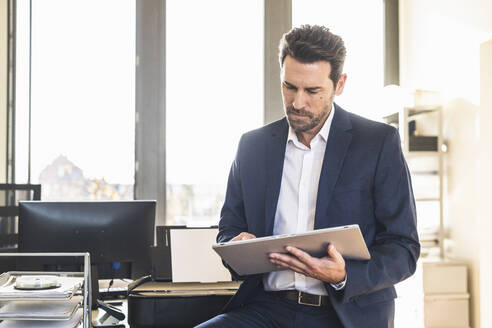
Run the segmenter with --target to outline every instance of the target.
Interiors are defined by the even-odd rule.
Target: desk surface
[[[133,293],[144,296],[151,296],[155,297],[164,296],[198,296],[221,295],[234,295],[242,282],[230,281],[228,282],[206,283],[183,283],[161,282],[147,282],[133,289]]]

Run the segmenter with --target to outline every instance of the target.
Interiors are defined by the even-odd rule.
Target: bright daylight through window
[[[31,182],[42,184],[42,200],[133,199],[134,171],[135,91],[135,0],[32,0],[32,174]],[[16,183],[25,183],[27,179],[28,129],[29,0],[17,1],[18,11],[17,82]]]
[[[263,117],[263,0],[241,1],[216,0],[210,1],[188,0],[184,1],[167,1],[166,21],[166,86],[166,136],[167,224],[211,225],[217,224],[225,193],[228,174],[241,134],[262,125]]]
[[[384,85],[383,50],[383,0],[362,1],[356,0],[334,1],[316,0],[292,0],[292,23],[294,27],[304,24],[314,24],[326,26],[334,33],[343,37],[347,51],[347,55],[343,70],[348,76],[343,94],[335,99],[336,103],[346,110],[371,119],[382,120],[381,108],[375,104],[375,99],[381,94]]]

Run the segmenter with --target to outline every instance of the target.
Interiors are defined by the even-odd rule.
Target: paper
[[[69,299],[73,296],[74,292],[82,286],[84,278],[80,277],[58,277],[60,283],[60,287],[51,289],[37,290],[21,290],[15,289],[15,276],[12,276],[4,285],[0,286],[0,301],[21,299],[26,300],[38,300],[61,299]]]
[[[83,297],[77,296],[68,301],[54,301],[50,302],[44,301],[12,301],[0,302],[0,320],[16,319],[17,320],[67,320],[71,318],[74,313],[81,305]]]
[[[213,251],[212,246],[215,242],[218,231],[215,227],[208,229],[170,229],[172,278],[173,282],[207,282],[230,281],[231,277],[229,272],[223,265],[219,256]]]
[[[82,320],[83,310],[79,309],[73,317],[69,320],[65,321],[39,321],[35,320],[31,321],[23,321],[5,320],[0,323],[0,328],[60,328],[73,328],[78,326]]]

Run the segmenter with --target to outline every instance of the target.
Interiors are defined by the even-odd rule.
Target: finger
[[[256,238],[256,236],[252,234],[248,233],[244,233],[242,239],[243,240],[252,239]]]
[[[337,262],[344,262],[343,256],[341,255],[333,244],[329,244],[327,248],[327,252],[330,257]]]
[[[235,241],[242,240],[252,239],[256,238],[256,236],[252,234],[246,232],[242,232],[232,239],[231,240],[231,241]]]
[[[274,253],[269,254],[270,260],[274,260],[276,265],[277,264],[287,266],[290,268],[297,268],[298,270],[302,270],[303,272],[307,272],[311,269],[305,264],[298,259],[296,257],[284,254]]]
[[[289,246],[287,246],[286,249],[287,251],[295,256],[302,262],[311,268],[315,265],[315,264],[312,257],[307,253],[295,247]]]
[[[278,269],[288,269],[304,275],[307,276],[309,276],[308,272],[299,267],[288,263],[273,259],[271,259],[271,261],[274,265],[275,264]]]

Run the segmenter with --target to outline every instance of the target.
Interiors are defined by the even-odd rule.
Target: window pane
[[[336,98],[335,102],[348,111],[367,117],[380,120],[382,116],[379,107],[376,103],[377,95],[381,95],[384,84],[384,68],[383,63],[384,51],[383,0],[375,0],[364,1],[356,0],[335,1],[317,0],[292,0],[293,26],[298,26],[303,24],[322,25],[327,27],[334,33],[342,37],[347,49],[347,55],[344,70],[348,77],[347,82],[342,95]]]
[[[240,135],[246,131],[259,127],[263,121],[263,0],[239,1],[217,0],[210,1],[189,0],[185,1],[167,1],[166,53],[167,59],[166,121],[167,193],[167,224],[206,225],[217,224],[224,197],[229,169],[235,154]]]
[[[135,0],[33,0],[32,53],[32,166],[33,182],[42,183],[42,196],[43,200],[94,199],[132,199],[134,179],[135,83]]]

